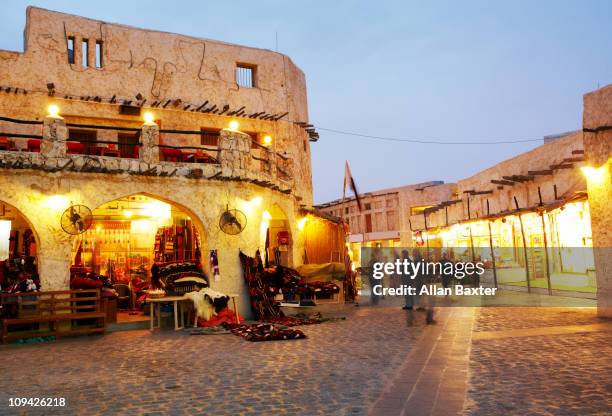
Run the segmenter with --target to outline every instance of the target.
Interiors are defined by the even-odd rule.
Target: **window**
[[[371,203],[365,203],[364,208],[366,210],[371,210]]]
[[[349,214],[349,207],[345,207],[345,214]]]
[[[206,146],[214,146],[214,147],[218,146],[218,142],[220,133],[220,130],[216,129],[205,128],[201,128],[201,145]]]
[[[256,67],[252,65],[237,64],[236,71],[236,82],[240,87],[247,88],[255,88],[255,81],[254,76]]]
[[[96,68],[102,68],[103,64],[103,45],[102,41],[98,40],[96,41],[95,60],[96,60],[95,64]]]
[[[67,44],[68,63],[70,64],[74,64],[75,62],[74,50],[75,46],[75,41],[74,37],[68,37]]]
[[[87,67],[89,66],[88,57],[89,50],[88,43],[88,39],[83,39],[82,42],[82,63],[83,67]]]
[[[371,214],[366,214],[365,217],[365,232],[367,233],[371,233],[372,231],[372,219]]]

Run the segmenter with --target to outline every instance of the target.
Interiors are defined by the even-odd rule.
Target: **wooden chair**
[[[29,139],[27,142],[27,150],[30,152],[40,152],[41,150],[41,142],[43,142],[39,139]]]
[[[84,143],[73,141],[67,141],[67,154],[84,154],[86,149],[86,147]]]

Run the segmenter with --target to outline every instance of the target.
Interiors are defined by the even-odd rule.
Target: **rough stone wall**
[[[612,318],[612,258],[609,253],[612,248],[612,217],[611,213],[612,201],[612,88],[612,84],[603,88],[587,94],[584,97],[583,127],[585,131],[585,153],[588,165],[596,170],[595,174],[587,179],[588,193],[594,246],[599,248],[595,250],[595,264],[597,279],[598,295],[598,315],[605,317]]]
[[[43,288],[47,290],[59,290],[68,288],[72,248],[76,238],[65,233],[60,226],[60,216],[69,203],[82,204],[94,209],[104,203],[122,197],[139,193],[146,194],[177,206],[188,212],[201,232],[203,247],[203,263],[208,270],[208,249],[218,249],[221,281],[212,283],[212,288],[229,293],[239,293],[240,313],[250,316],[247,291],[243,282],[238,256],[239,249],[252,256],[260,244],[260,227],[263,211],[277,205],[286,214],[292,237],[292,251],[289,262],[294,265],[301,264],[304,245],[301,233],[296,227],[299,207],[293,196],[243,182],[217,181],[179,177],[168,178],[69,172],[49,173],[27,170],[13,171],[8,174],[4,171],[0,178],[0,200],[17,208],[31,225],[37,238],[38,246],[38,262]],[[223,233],[218,226],[219,217],[227,206],[243,210],[247,216],[247,227],[240,235],[232,236]],[[63,195],[66,204],[60,207],[50,204],[50,196]],[[254,204],[252,200],[261,196],[261,204]]]
[[[29,7],[25,35],[25,49],[23,53],[0,51],[0,86],[14,88],[9,92],[0,92],[0,116],[27,119],[43,119],[48,104],[55,103],[60,107],[61,115],[70,123],[94,124],[109,123],[124,127],[141,127],[142,118],[118,114],[119,105],[125,101],[137,102],[136,95],[140,94],[145,102],[143,110],[150,110],[161,123],[163,129],[198,130],[202,127],[224,129],[234,117],[240,122],[240,130],[261,136],[272,135],[274,151],[287,154],[294,162],[294,191],[303,205],[312,206],[312,183],[310,146],[307,133],[292,121],[308,121],[305,76],[289,57],[270,51],[174,34],[140,29]],[[256,88],[239,88],[235,80],[236,63],[255,65]],[[178,146],[198,146],[201,138],[197,135],[163,134],[163,144]],[[0,123],[0,131],[41,134],[37,127]],[[84,68],[81,61],[81,39],[88,39],[90,67]],[[95,40],[103,41],[103,67],[95,68]],[[288,115],[277,121],[246,117],[257,112]],[[230,109],[222,114],[192,112],[205,101],[209,109],[214,105],[219,113],[227,105]],[[68,64],[67,37],[75,37],[75,64]],[[102,140],[116,140],[117,132],[101,130],[97,137]],[[51,97],[47,96],[47,83],[53,83],[55,94]],[[243,107],[243,116],[237,117],[228,114]],[[170,99],[172,104],[150,108],[155,101],[166,103]],[[25,147],[25,141],[16,140],[21,148]],[[116,103],[108,103],[115,95]]]

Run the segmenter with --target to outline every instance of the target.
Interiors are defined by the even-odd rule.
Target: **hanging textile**
[[[216,282],[220,280],[220,274],[218,262],[218,256],[217,251],[218,250],[214,249],[210,251],[210,268],[213,275],[214,279]]]
[[[268,282],[263,279],[263,267],[259,250],[257,250],[255,257],[249,257],[240,250],[239,256],[243,271],[244,278],[249,291],[250,302],[255,320],[261,320],[270,317],[280,317],[284,316],[279,304],[274,298],[276,293],[270,286]]]

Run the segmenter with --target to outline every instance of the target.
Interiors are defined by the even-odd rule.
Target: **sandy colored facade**
[[[589,182],[587,194],[587,177],[584,172],[591,165],[600,166],[589,156],[592,152],[586,142],[587,130],[550,137],[536,148],[451,184],[434,182],[372,192],[363,195],[362,212],[358,211],[355,200],[335,201],[320,206],[324,211],[350,220],[353,260],[359,263],[359,248],[364,247],[423,247],[429,257],[437,258],[445,251],[458,261],[470,261],[480,257],[487,263],[489,283],[508,289],[586,298],[598,298],[602,306],[610,296],[606,294],[607,256],[599,247],[611,247],[606,241],[609,206],[612,201],[602,186],[607,181]],[[398,222],[380,232],[363,233],[363,225],[371,221],[365,217],[377,215],[371,211],[370,200],[378,201],[378,207],[384,206],[384,199],[393,198]],[[609,158],[610,150],[598,142],[592,147],[598,150],[600,164]]]
[[[605,248],[595,252],[595,262],[597,270],[598,300],[598,311],[600,316],[612,317],[612,257],[608,254],[612,244],[612,217],[611,213],[612,197],[612,84],[584,95],[584,109],[583,118],[584,142],[589,170],[587,174],[587,185],[591,210],[594,246]]]
[[[240,312],[249,315],[238,255],[239,249],[252,256],[262,246],[261,227],[264,222],[284,221],[292,238],[287,263],[293,267],[303,263],[304,241],[296,225],[302,208],[312,208],[310,142],[314,133],[305,129],[308,119],[305,76],[289,57],[275,52],[204,39],[135,28],[29,7],[27,11],[24,52],[0,51],[0,116],[9,119],[0,121],[0,132],[10,134],[11,148],[0,152],[0,202],[18,210],[30,225],[37,239],[37,261],[43,290],[68,289],[70,267],[73,261],[75,238],[60,228],[59,218],[69,204],[83,204],[93,209],[112,200],[137,194],[156,198],[188,212],[203,238],[203,265],[208,269],[207,253],[212,249],[218,249],[221,278],[212,288],[241,295]],[[134,157],[72,154],[68,144],[84,131],[94,135],[94,141],[104,148],[115,143],[121,148],[121,136],[126,133],[138,136],[138,154]],[[232,236],[219,231],[219,217],[227,207],[244,211],[248,224],[242,233]],[[216,159],[214,163],[187,162],[167,158],[163,149],[183,148],[184,154],[202,146]],[[248,70],[250,86],[239,86],[238,67]],[[214,132],[215,144],[206,143],[201,131]],[[40,140],[40,151],[28,151],[31,138]],[[50,104],[59,106],[59,118],[46,114]],[[145,111],[153,114],[154,122],[143,122]],[[239,128],[229,129],[230,121],[238,121]]]

